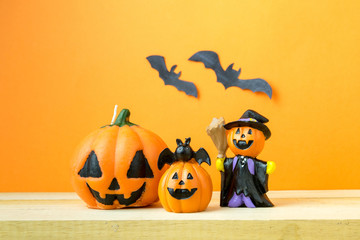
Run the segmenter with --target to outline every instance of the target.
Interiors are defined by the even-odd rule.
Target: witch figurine
[[[240,119],[226,124],[223,118],[216,119],[215,117],[207,129],[208,136],[209,134],[218,150],[218,155],[216,161],[216,167],[221,173],[221,191],[220,206],[237,207],[245,206],[249,208],[262,207],[270,207],[274,206],[265,193],[268,191],[268,176],[274,171],[276,166],[274,162],[270,161],[267,162],[257,159],[264,146],[265,142],[271,135],[269,128],[264,124],[268,122],[268,119],[253,110],[247,110]],[[231,158],[227,158],[225,154],[228,147],[235,156]]]

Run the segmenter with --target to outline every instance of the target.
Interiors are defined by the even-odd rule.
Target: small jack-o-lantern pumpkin
[[[238,155],[242,155],[251,157],[255,157],[259,155],[263,148],[265,143],[265,137],[262,131],[249,127],[236,127],[238,128],[233,128],[227,131],[227,141],[230,149],[234,154]]]
[[[224,126],[226,130],[227,142],[230,149],[235,155],[240,155],[247,156],[255,158],[260,154],[264,147],[265,141],[270,137],[271,133],[267,126],[262,123],[266,123],[269,120],[252,110],[248,110],[239,120],[229,123]]]
[[[130,110],[123,109],[118,116],[114,124],[103,127],[92,133],[80,144],[72,160],[72,183],[76,192],[80,197],[90,208],[109,209],[128,207],[136,207],[148,205],[158,200],[157,188],[161,176],[167,169],[159,170],[157,167],[157,162],[159,155],[166,145],[157,135],[128,121],[129,120]]]
[[[165,172],[160,181],[158,190],[161,203],[166,211],[177,213],[196,212],[205,210],[210,202],[212,195],[212,182],[208,173],[199,165],[203,162],[210,164],[210,159],[206,151],[201,148],[195,153],[189,145],[191,138],[187,138],[184,144],[180,139],[177,140],[178,146],[174,154],[167,148],[160,155],[158,165],[160,170],[165,163],[171,164],[170,168]]]

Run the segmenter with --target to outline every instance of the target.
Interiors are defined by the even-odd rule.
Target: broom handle
[[[206,129],[207,133],[211,138],[218,151],[218,155],[217,158],[224,158],[225,156],[226,151],[228,147],[227,143],[225,130],[224,126],[225,122],[223,117],[219,117],[221,118],[214,118],[210,124]]]

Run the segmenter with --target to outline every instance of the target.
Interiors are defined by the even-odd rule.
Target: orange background
[[[0,191],[72,191],[69,179],[69,161],[76,145],[89,133],[111,121],[114,105],[132,110],[131,121],[158,134],[173,151],[176,147],[175,138],[191,137],[194,151],[203,146],[212,157],[213,163],[211,167],[204,166],[211,174],[215,190],[219,190],[220,178],[215,166],[216,149],[205,130],[213,117],[224,116],[226,121],[237,120],[247,108],[254,109],[271,120],[268,124],[272,134],[259,158],[277,162],[277,169],[270,178],[270,189],[360,189],[360,148],[357,140],[360,133],[359,93],[360,87],[360,4],[356,1],[321,0],[317,1],[258,0],[200,1],[181,0],[125,1],[46,1],[18,1],[2,0],[0,4],[0,87],[1,128],[0,141],[1,150]],[[224,68],[234,62],[234,69],[242,68],[241,78],[263,78],[269,82],[274,92],[272,101],[264,94],[233,88],[226,89],[217,82],[213,71],[205,68],[202,64],[186,60],[199,50],[211,50],[217,52]],[[145,57],[155,54],[165,56],[168,68],[175,64],[182,73],[181,79],[194,82],[199,90],[199,99],[190,97],[170,86],[165,86],[155,70],[150,67]]]

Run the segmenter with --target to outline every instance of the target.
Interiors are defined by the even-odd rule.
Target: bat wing
[[[169,149],[170,148],[165,148],[160,154],[158,160],[158,169],[161,170],[165,164],[167,164],[171,165],[175,160],[174,152],[173,154]]]
[[[207,68],[213,69],[216,73],[217,70],[221,70],[223,71],[222,67],[221,67],[219,59],[218,54],[212,51],[200,51],[196,53],[191,57],[189,59],[190,61],[201,62],[205,65],[206,69]]]
[[[165,85],[171,85],[175,87],[180,91],[182,91],[189,95],[196,97],[198,96],[197,89],[194,83],[182,80],[178,80],[181,74],[181,72],[177,73],[174,72],[176,67],[176,65],[172,66],[171,70],[169,72],[166,66],[164,57],[157,55],[153,55],[148,57],[147,58],[147,59],[151,65],[152,68],[156,69],[159,73],[160,78],[164,81]]]
[[[211,161],[209,156],[205,149],[201,148],[195,153],[195,159],[199,164],[199,166],[202,162],[206,162],[209,166],[211,165]]]
[[[151,55],[153,56],[148,56],[147,59],[149,62],[152,68],[153,68],[159,72],[159,75],[162,79],[163,77],[161,76],[163,76],[169,73],[169,72],[166,66],[164,57],[163,56],[155,55]]]
[[[246,80],[236,79],[226,82],[228,83],[226,87],[226,88],[229,87],[234,86],[239,87],[242,89],[246,89],[250,90],[254,92],[262,92],[266,93],[269,97],[271,100],[272,96],[272,89],[270,85],[263,79],[258,78],[256,79],[250,79]]]
[[[198,95],[197,89],[194,83],[182,80],[176,79],[169,79],[166,83],[165,81],[165,85],[171,85],[175,87],[180,91],[182,91],[186,93],[188,95],[194,96],[196,99]]]

